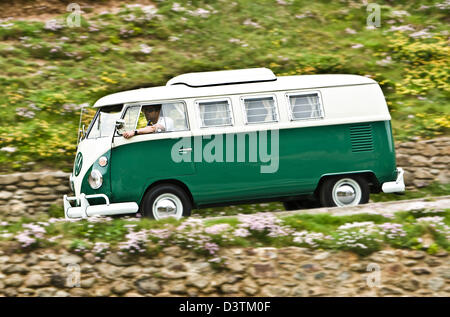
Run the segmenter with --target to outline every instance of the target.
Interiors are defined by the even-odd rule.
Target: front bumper
[[[405,187],[403,175],[404,175],[404,170],[401,168],[397,168],[397,177],[396,181],[392,182],[386,182],[382,184],[382,191],[385,193],[404,192],[405,191]]]
[[[136,202],[117,203],[111,204],[108,197],[104,194],[86,195],[82,193],[78,196],[69,197],[66,195],[63,196],[63,201],[65,218],[70,219],[85,218],[93,216],[103,216],[136,213],[139,208]],[[105,198],[105,204],[99,205],[90,205],[88,200],[93,198]],[[76,206],[72,206],[71,202],[76,202]]]

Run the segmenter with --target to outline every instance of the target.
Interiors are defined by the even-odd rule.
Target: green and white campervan
[[[165,86],[125,91],[103,97],[94,104],[97,112],[86,132],[80,139],[70,182],[76,196],[63,198],[66,218],[138,213],[155,219],[189,216],[192,208],[263,201],[283,201],[287,209],[303,208],[307,201],[324,206],[351,206],[368,202],[370,193],[384,192],[388,193],[404,191],[403,170],[396,167],[395,153],[389,112],[382,91],[377,83],[369,78],[353,75],[309,75],[276,77],[268,68],[249,69],[185,74],[170,79]],[[163,129],[157,129],[152,133],[141,134],[138,130],[156,124],[143,115],[156,109],[160,112],[158,122],[164,122]],[[123,132],[136,130],[134,137],[124,138]]]

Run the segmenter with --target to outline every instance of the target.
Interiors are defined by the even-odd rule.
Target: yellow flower
[[[115,84],[118,82],[110,78],[105,76],[101,76],[101,79],[106,82],[110,83]]]

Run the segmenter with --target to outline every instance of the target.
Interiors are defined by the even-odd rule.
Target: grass
[[[27,235],[35,240],[33,244],[24,247],[16,246],[17,253],[37,248],[62,247],[77,253],[94,252],[97,243],[106,243],[108,246],[97,252],[99,257],[112,250],[131,251],[135,255],[140,248],[139,253],[154,256],[165,246],[178,245],[183,248],[192,250],[211,258],[216,256],[216,251],[209,253],[212,244],[218,248],[223,247],[260,247],[267,246],[274,247],[301,246],[315,249],[336,250],[348,250],[364,256],[386,247],[423,250],[433,254],[442,250],[450,251],[449,237],[450,233],[450,209],[398,212],[391,216],[380,214],[363,214],[347,216],[334,216],[326,214],[307,215],[301,214],[279,217],[275,214],[253,215],[251,219],[237,217],[199,221],[192,219],[156,221],[129,217],[112,219],[102,218],[96,221],[90,220],[82,220],[74,222],[55,222],[48,219],[37,221],[25,218],[15,223],[1,223],[0,232],[0,241],[6,242],[21,241],[19,237],[28,230]],[[29,224],[46,229],[44,235],[30,233]],[[236,229],[247,230],[247,237],[236,233]],[[139,232],[145,232],[146,238],[142,238]],[[208,229],[216,228],[209,233]]]
[[[247,0],[178,2],[184,10],[174,10],[174,0],[156,1],[157,11],[144,13],[140,8],[124,8],[116,14],[99,14],[82,21],[81,27],[71,28],[64,26],[50,30],[41,22],[9,20],[0,24],[0,150],[0,172],[36,170],[46,167],[57,168],[70,171],[74,159],[80,104],[92,104],[99,98],[107,94],[134,88],[164,85],[169,78],[186,72],[255,67],[269,67],[278,75],[337,73],[350,73],[370,76],[379,82],[385,94],[392,118],[395,141],[409,140],[415,136],[427,138],[448,134],[450,128],[448,67],[449,49],[447,41],[448,25],[448,8],[443,9],[438,6],[443,0],[424,2],[429,8],[423,8],[421,3],[405,1],[398,2],[380,1],[382,19],[380,28],[366,29],[367,13],[364,5],[349,0],[341,2],[293,0],[283,5],[274,0],[253,1]],[[410,31],[394,31],[409,25]],[[414,34],[425,29],[424,36]],[[143,48],[147,46],[152,48],[150,54]]]
[[[381,215],[376,215],[364,214],[349,216],[334,216],[327,214],[321,214],[319,215],[296,215],[283,218],[284,222],[288,225],[294,228],[299,231],[304,230],[326,233],[337,230],[336,229],[340,226],[346,223],[355,222],[362,222],[371,221],[377,224],[381,223],[386,222],[386,218]]]

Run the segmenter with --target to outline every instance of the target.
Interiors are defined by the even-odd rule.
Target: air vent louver
[[[359,152],[372,151],[373,149],[372,124],[366,124],[364,125],[356,125],[350,127],[350,135],[352,150],[352,152]]]

